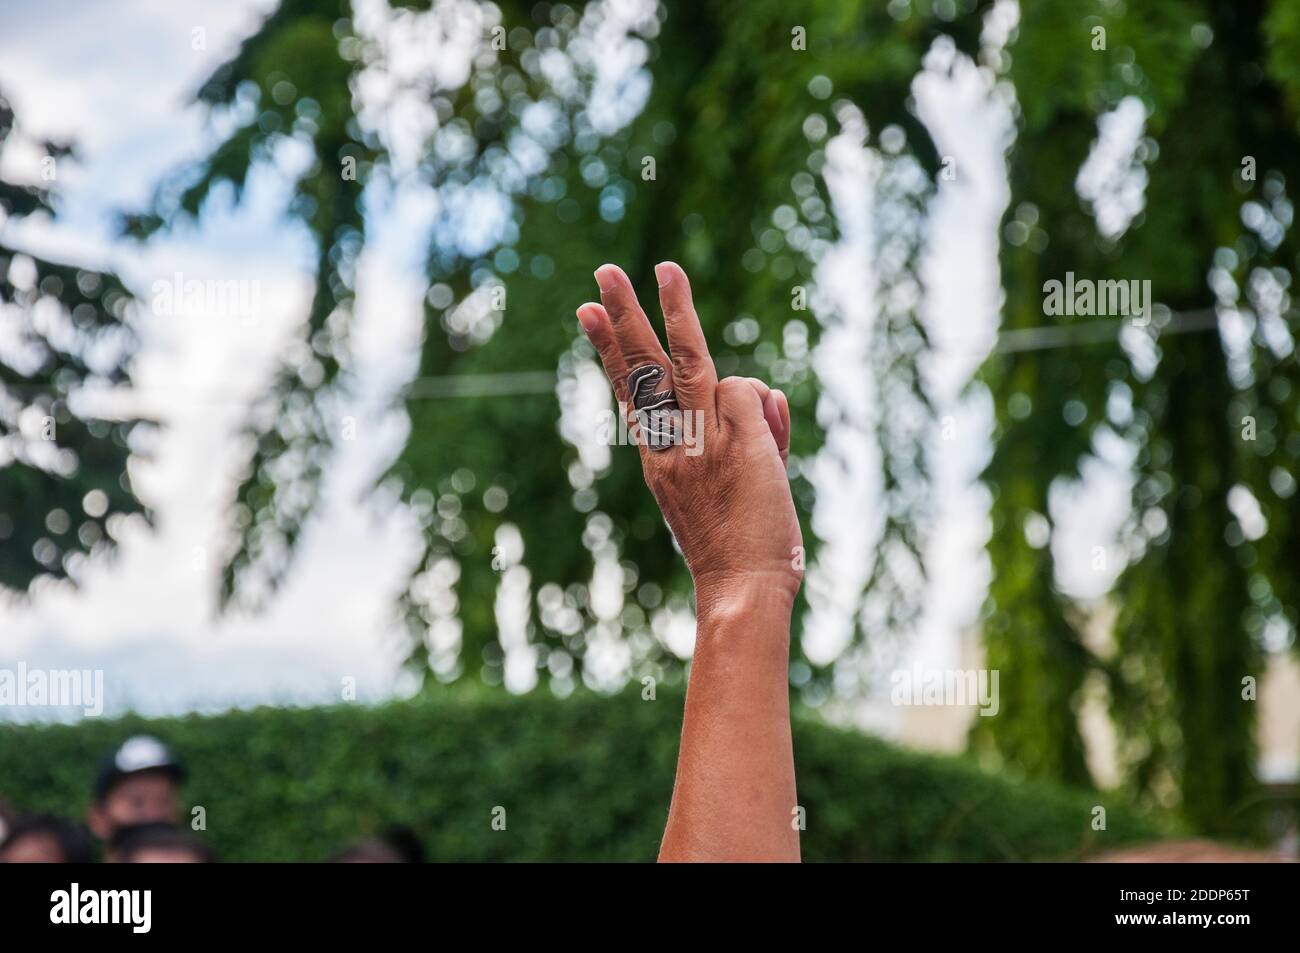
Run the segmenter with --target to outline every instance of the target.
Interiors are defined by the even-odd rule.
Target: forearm
[[[688,690],[676,781],[660,860],[799,860],[799,846],[788,693],[789,621],[800,578],[791,559],[803,544],[787,472],[791,429],[790,407],[785,395],[755,378],[718,378],[683,269],[666,261],[654,268],[672,357],[663,349],[624,271],[604,264],[595,273],[603,304],[585,303],[577,315],[598,355],[621,404],[632,404],[638,429],[676,438],[675,427],[661,434],[653,414],[680,411],[709,439],[693,449],[675,446],[675,440],[638,441],[643,472],[697,584],[697,639]]]
[[[790,619],[796,587],[781,580],[758,578],[737,585],[697,587],[697,639],[688,688],[677,774],[667,827],[660,853],[660,861],[799,861],[799,836],[795,819],[796,795],[789,713],[788,667]]]

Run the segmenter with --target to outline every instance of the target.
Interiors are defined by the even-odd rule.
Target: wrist
[[[763,662],[763,667],[779,671],[783,684],[788,666],[790,626],[797,584],[778,574],[745,573],[733,576],[714,575],[696,579],[696,632],[695,665],[708,662],[715,656],[729,660],[729,664],[736,664],[745,659]]]
[[[694,576],[697,618],[714,617],[732,617],[752,612],[760,613],[769,618],[781,618],[787,628],[800,582],[800,576],[786,572],[749,570],[741,572],[716,571],[708,573],[699,573]]]

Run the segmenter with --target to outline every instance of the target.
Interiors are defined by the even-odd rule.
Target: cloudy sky
[[[237,276],[261,283],[258,320],[187,315],[162,320],[145,313],[145,348],[134,370],[140,408],[158,414],[166,425],[132,473],[140,492],[157,514],[156,527],[131,531],[114,558],[89,572],[78,591],[40,593],[29,606],[0,608],[0,666],[103,668],[110,711],[125,706],[158,712],[263,701],[338,697],[342,677],[356,678],[360,697],[378,697],[393,689],[396,653],[387,609],[414,552],[411,528],[398,513],[358,504],[370,479],[398,445],[401,421],[359,413],[358,438],[330,478],[329,506],[312,532],[292,581],[264,615],[216,619],[214,552],[223,540],[223,514],[238,463],[233,434],[306,299],[307,237],[280,224],[275,180],[269,174],[254,184],[241,207],[217,209],[201,225],[139,248],[113,239],[109,218],[114,209],[142,207],[162,174],[202,151],[206,137],[203,111],[187,106],[197,85],[259,23],[265,0],[221,4],[125,2],[108,5],[87,0],[65,4],[7,3],[0,10],[0,81],[28,133],[77,140],[79,163],[59,167],[59,218],[26,224],[20,235],[25,246],[50,256],[117,268],[142,297],[160,280]],[[373,282],[392,300],[361,302],[388,307],[385,321],[367,322],[360,357],[382,361],[413,320],[420,290],[406,275]],[[194,50],[195,30],[202,30],[204,49]]]
[[[59,166],[57,220],[26,222],[9,236],[37,253],[118,270],[139,294],[175,275],[259,280],[261,312],[255,322],[195,315],[143,321],[144,348],[135,370],[138,406],[167,423],[133,471],[139,491],[157,514],[156,527],[131,530],[114,558],[92,567],[75,593],[62,587],[38,593],[29,605],[0,606],[0,667],[104,669],[109,710],[180,711],[267,702],[337,699],[342,678],[355,678],[361,699],[378,699],[402,689],[397,663],[402,644],[388,613],[417,549],[412,522],[367,488],[401,442],[404,421],[386,408],[386,397],[405,380],[424,287],[402,241],[428,212],[416,201],[379,221],[360,284],[358,440],[344,444],[328,484],[327,505],[312,527],[289,583],[263,615],[216,618],[214,553],[227,530],[222,517],[239,461],[233,433],[305,303],[310,248],[305,235],[280,223],[278,181],[270,171],[254,181],[240,207],[214,207],[199,228],[183,228],[142,248],[117,241],[109,228],[112,210],[143,206],[162,174],[202,152],[207,139],[203,113],[187,104],[198,82],[254,28],[271,0],[232,0],[226,3],[70,0],[54,6],[35,0],[9,0],[0,7],[0,83],[29,134],[77,139],[79,162]],[[1001,155],[1010,134],[1006,109],[970,64],[938,50],[916,89],[923,116],[959,174],[940,188],[926,269],[928,322],[938,350],[929,372],[941,415],[952,417],[951,439],[934,445],[939,506],[926,615],[903,660],[955,668],[962,634],[975,618],[989,574],[981,549],[988,532],[986,499],[973,481],[988,453],[991,408],[979,392],[963,399],[962,388],[995,339],[1000,294],[996,262],[996,226],[1008,200]],[[863,415],[861,366],[842,357],[866,340],[873,309],[869,230],[861,226],[872,205],[873,156],[845,135],[827,153],[845,239],[822,266],[817,279],[853,319],[816,359],[829,393]],[[855,465],[847,476],[818,468],[821,495],[814,526],[828,544],[817,574],[818,608],[809,637],[828,654],[841,644],[851,623],[846,594],[865,569],[869,539],[851,515],[871,511],[875,490],[872,452],[851,431],[839,430],[828,440]],[[1091,570],[1093,546],[1109,546],[1127,505],[1123,469],[1097,462],[1080,492],[1061,494],[1061,531],[1053,541],[1065,588],[1084,596],[1104,592],[1114,574]],[[1141,117],[1112,130],[1101,151],[1131,149]],[[884,706],[864,716],[887,733],[896,714]]]

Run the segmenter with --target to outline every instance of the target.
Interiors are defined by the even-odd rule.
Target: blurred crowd
[[[194,863],[206,863],[218,860],[211,848],[194,829],[183,825],[181,790],[187,773],[182,762],[165,743],[149,735],[132,736],[103,758],[93,782],[92,800],[84,821],[48,814],[21,814],[10,810],[0,801],[0,863]],[[396,828],[382,836],[361,840],[333,856],[334,862],[389,863],[418,862],[424,860],[421,844],[411,831]]]

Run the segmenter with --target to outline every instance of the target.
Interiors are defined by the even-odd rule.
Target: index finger
[[[578,308],[577,316],[582,327],[599,356],[617,402],[625,407],[629,402],[626,381],[628,370],[612,328],[610,319],[603,305],[588,302]]]

